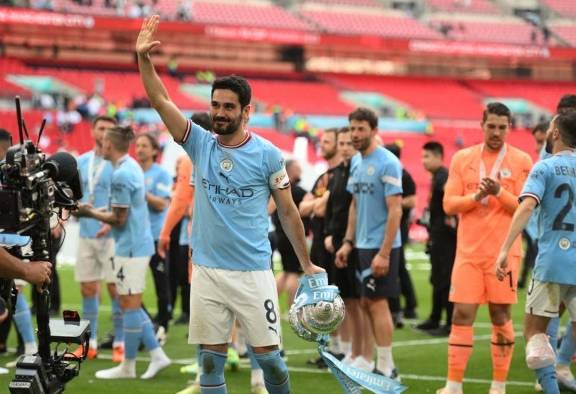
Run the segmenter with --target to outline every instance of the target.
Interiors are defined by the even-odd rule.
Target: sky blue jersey
[[[153,163],[151,167],[146,171],[144,173],[146,189],[146,192],[158,197],[165,198],[170,198],[172,189],[173,180],[168,171],[156,163]],[[158,241],[168,209],[167,207],[161,211],[154,210],[149,204],[149,216],[151,225],[153,240]]]
[[[396,156],[385,148],[379,146],[365,158],[359,152],[352,158],[350,174],[347,188],[349,192],[353,194],[356,202],[356,247],[360,249],[379,249],[383,241],[388,215],[388,210],[385,199],[389,196],[402,194],[402,167]],[[394,239],[393,248],[401,246],[400,232],[398,231]]]
[[[113,168],[111,162],[106,160],[99,156],[92,150],[83,154],[78,158],[77,163],[82,187],[83,197],[80,202],[85,203],[89,203],[96,208],[107,208],[109,203],[111,183]],[[92,218],[79,218],[80,230],[80,237],[85,238],[96,238],[96,234],[100,229],[104,223]],[[105,237],[111,237],[110,232]]]
[[[128,217],[124,227],[112,227],[112,233],[115,243],[115,255],[122,257],[144,257],[154,255],[154,242],[152,236],[147,204],[145,196],[145,183],[143,171],[137,162],[127,155],[117,162],[112,177],[110,207],[128,208]]]
[[[536,199],[539,205],[538,220],[539,233],[538,252],[533,275],[539,281],[576,285],[576,209],[574,205],[576,197],[576,153],[569,151],[562,151],[547,159],[539,161],[533,168],[524,186],[520,199],[530,197]]]
[[[269,270],[271,250],[268,238],[268,215],[267,208],[272,189],[289,188],[289,182],[281,152],[267,140],[250,133],[245,141],[234,147],[225,146],[219,143],[217,137],[195,124],[189,121],[182,145],[194,164],[194,179],[195,189],[192,240],[193,260],[195,264],[222,269],[241,271]]]

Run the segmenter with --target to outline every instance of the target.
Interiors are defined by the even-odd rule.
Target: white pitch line
[[[446,376],[433,376],[409,374],[401,374],[400,377],[404,380],[436,381],[443,382],[446,380]],[[290,372],[315,374],[332,374],[329,370],[318,369],[314,368],[292,367],[289,366],[288,369]],[[490,384],[492,380],[485,379],[469,378],[465,378],[464,383]],[[196,361],[196,359],[175,359],[171,362],[176,365],[188,365]],[[518,381],[507,381],[505,384],[515,386],[532,386],[534,382]],[[98,359],[110,360],[112,355],[99,354]],[[244,367],[249,367],[249,360],[241,360],[240,364]],[[146,357],[137,357],[137,361],[148,362],[151,360]]]

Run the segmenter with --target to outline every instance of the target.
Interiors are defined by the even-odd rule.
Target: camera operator
[[[0,278],[7,279],[21,279],[40,287],[45,283],[49,283],[51,272],[51,264],[48,262],[33,262],[27,263],[9,254],[4,248],[0,248]]]

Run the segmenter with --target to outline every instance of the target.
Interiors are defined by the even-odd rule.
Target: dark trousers
[[[453,305],[449,300],[449,294],[451,283],[451,275],[456,253],[456,239],[455,234],[447,233],[432,238],[428,251],[429,251],[431,267],[431,275],[430,280],[433,292],[432,297],[432,310],[429,319],[440,324],[443,311],[446,311],[446,323],[449,327],[452,321]]]
[[[538,254],[538,243],[536,239],[532,239],[528,233],[524,230],[523,235],[526,242],[526,249],[524,257],[522,271],[519,280],[519,287],[523,288],[526,285],[530,271],[534,268],[536,258]]]
[[[399,277],[401,296],[404,297],[405,304],[403,310],[414,310],[417,306],[417,298],[411,277],[406,267],[405,251],[403,247],[400,248],[399,265]],[[402,310],[400,299],[400,297],[388,299],[391,313],[396,314]]]
[[[173,256],[171,252],[169,261],[170,269],[169,267],[170,285],[171,305],[175,305],[178,292],[180,289],[181,303],[181,313],[185,316],[189,316],[190,308],[190,284],[188,279],[189,259],[189,246],[183,246],[177,245],[176,252]]]
[[[442,319],[442,315],[443,311],[446,311],[446,325],[450,326],[452,317],[453,309],[453,304],[449,300],[449,296],[450,286],[446,287],[433,287],[432,302],[432,311],[429,319],[440,324]]]
[[[165,260],[160,257],[156,252],[151,258],[149,264],[152,271],[157,297],[157,305],[158,311],[157,320],[158,324],[162,326],[166,329],[168,328],[168,323],[171,318],[172,307],[170,302],[171,298],[170,293],[168,265]],[[155,251],[157,247],[157,242],[155,242]]]

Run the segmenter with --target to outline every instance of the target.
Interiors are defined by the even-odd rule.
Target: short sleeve
[[[156,196],[163,198],[169,198],[172,193],[172,187],[173,183],[172,179],[167,171],[163,170],[159,174],[159,178],[156,187]]]
[[[124,171],[119,171],[114,174],[112,179],[110,201],[110,205],[113,207],[129,207],[131,204],[131,188],[130,190],[131,181],[128,172]]]
[[[187,122],[187,128],[184,136],[180,144],[189,156],[191,158],[192,162],[196,163],[198,159],[202,154],[206,146],[208,141],[214,137],[207,131],[200,126],[196,124],[189,119]]]
[[[359,156],[356,155],[352,157],[352,158],[350,166],[350,171],[346,188],[347,191],[352,194],[354,193],[354,186],[356,182],[356,174],[358,167],[360,159]]]
[[[280,151],[276,148],[270,147],[267,152],[266,165],[267,171],[266,175],[268,180],[269,186],[271,190],[285,189],[289,187],[290,183],[286,170],[285,165],[285,161]]]
[[[385,197],[398,194],[402,194],[403,191],[402,186],[402,168],[399,162],[390,160],[382,169],[380,175],[380,179],[384,186],[384,193]]]
[[[545,161],[540,161],[534,166],[529,175],[524,185],[524,187],[519,197],[520,201],[527,197],[532,197],[537,201],[538,205],[540,204],[545,191],[546,180],[547,174],[547,169]]]

